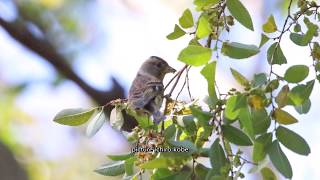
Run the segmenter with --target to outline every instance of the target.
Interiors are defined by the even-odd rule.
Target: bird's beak
[[[167,68],[167,73],[175,73],[177,71],[175,69],[169,66]]]

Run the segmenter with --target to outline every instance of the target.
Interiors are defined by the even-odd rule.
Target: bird
[[[165,118],[160,111],[161,106],[163,101],[164,94],[164,90],[163,79],[167,73],[173,73],[177,71],[170,66],[169,66],[167,62],[161,58],[156,56],[151,56],[142,64],[137,73],[133,81],[129,90],[128,100],[128,104],[131,109],[135,110],[138,114],[145,113],[153,117],[153,123],[158,124]]]

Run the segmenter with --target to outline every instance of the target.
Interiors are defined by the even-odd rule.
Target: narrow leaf
[[[252,21],[251,17],[249,13],[243,4],[238,0],[227,0],[226,3],[228,9],[234,18],[238,21],[244,26],[249,29],[253,31],[254,30]]]
[[[112,127],[118,130],[120,130],[124,122],[124,120],[121,110],[122,112],[121,108],[120,108],[116,106],[114,109],[113,108],[110,114],[110,123]]]
[[[287,112],[281,109],[278,108],[277,107],[273,113],[273,116],[276,121],[281,124],[287,125],[292,124],[298,122],[298,120]]]
[[[268,154],[273,164],[279,172],[287,178],[291,179],[292,177],[292,169],[290,163],[287,158],[286,156],[281,149],[279,144],[277,140],[275,140],[271,145],[268,150]]]
[[[122,154],[114,155],[107,155],[108,158],[114,161],[117,161],[126,160],[134,156],[134,154],[130,153],[126,154]]]
[[[215,102],[216,102],[218,98],[217,97],[215,87],[215,77],[216,65],[216,61],[214,61],[208,64],[201,70],[201,74],[204,76],[207,81],[208,85],[208,92],[211,100]]]
[[[173,32],[168,35],[167,34],[167,39],[172,40],[174,40],[179,38],[185,35],[186,33],[185,31],[181,29],[178,25],[175,25],[174,30]]]
[[[211,145],[209,154],[211,165],[214,171],[220,173],[220,169],[226,165],[227,164],[227,160],[225,156],[225,154],[222,147],[221,146],[219,142],[219,138],[216,138],[216,139],[212,145]]]
[[[310,148],[306,141],[300,136],[296,133],[284,127],[280,126],[279,126],[276,131],[276,135],[279,141],[286,147],[296,153],[303,155],[308,155],[310,152]]]
[[[231,72],[233,76],[240,85],[245,86],[245,87],[250,85],[249,81],[240,73],[234,69],[232,68],[230,68]]]
[[[105,176],[117,176],[123,174],[124,174],[125,170],[124,166],[124,162],[122,161],[117,161],[119,162],[114,162],[103,165],[100,167],[94,170],[95,172]]]
[[[256,55],[260,51],[258,47],[254,45],[250,45],[234,42],[223,42],[222,48],[221,50],[222,54],[231,58],[238,59],[243,59]]]
[[[288,85],[284,85],[286,86],[283,86],[281,90],[276,97],[275,100],[278,105],[279,108],[281,108],[287,105],[288,101],[289,86]]]
[[[86,123],[90,118],[96,110],[96,108],[92,109],[66,109],[61,111],[55,116],[53,121],[60,124],[72,126],[77,126]]]
[[[91,120],[86,129],[86,133],[87,137],[93,137],[101,128],[106,121],[106,119],[103,109],[101,109],[100,112],[96,113]]]
[[[271,123],[271,120],[266,110],[264,109],[258,110],[252,109],[252,117],[254,130],[255,134],[261,134],[267,132],[268,129]]]
[[[250,139],[245,133],[238,129],[232,126],[228,125],[223,125],[222,128],[222,130],[224,137],[228,139],[231,143],[236,144],[242,146],[251,146],[252,144],[252,143]]]

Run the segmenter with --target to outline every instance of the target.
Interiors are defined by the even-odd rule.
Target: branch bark
[[[96,102],[100,105],[104,105],[108,102],[115,99],[120,98],[125,98],[125,93],[123,88],[112,76],[112,89],[104,91],[98,90],[91,86],[80,77],[72,68],[65,57],[59,53],[53,45],[48,41],[44,38],[39,38],[34,35],[28,28],[26,22],[17,20],[10,22],[6,21],[0,17],[0,24],[3,28],[10,36],[21,44],[25,47],[41,57],[46,61],[50,63],[57,71],[76,84],[90,97]],[[123,130],[129,131],[137,125],[136,121],[132,118],[126,115],[126,120],[123,126]],[[109,115],[111,108],[106,108],[107,115]]]

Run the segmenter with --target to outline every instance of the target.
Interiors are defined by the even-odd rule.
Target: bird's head
[[[168,73],[172,73],[176,72],[176,70],[170,66],[168,64],[165,60],[156,56],[152,56],[144,62],[140,68],[139,71],[140,74],[143,74],[151,76],[161,80],[163,80],[164,76]]]

